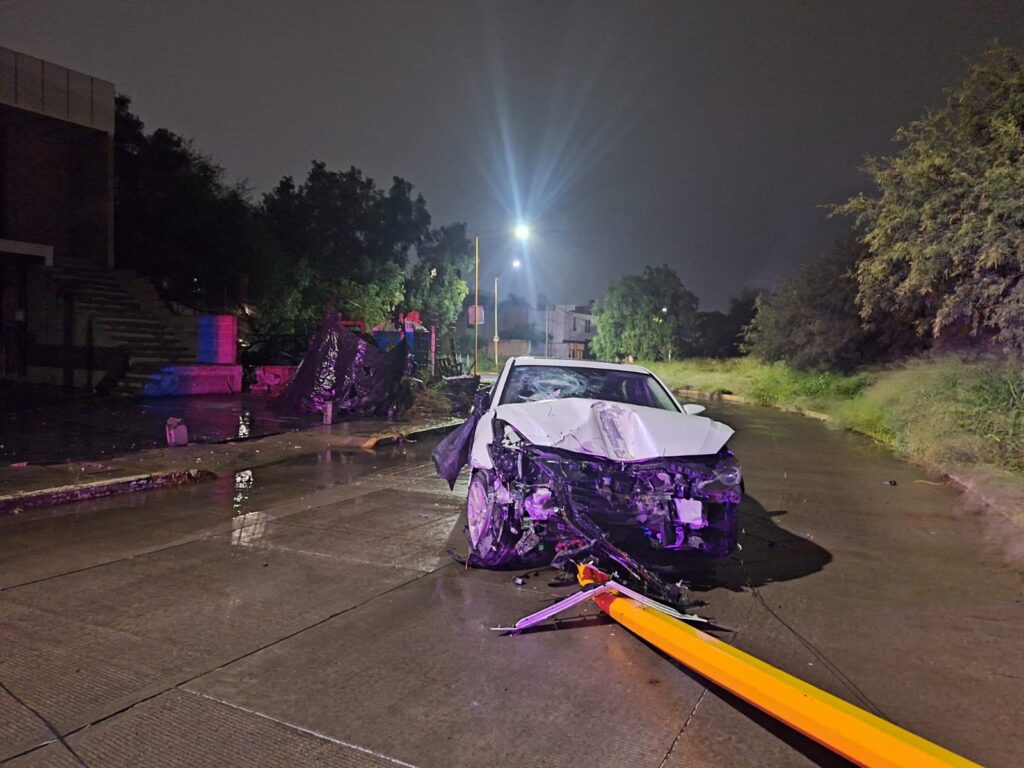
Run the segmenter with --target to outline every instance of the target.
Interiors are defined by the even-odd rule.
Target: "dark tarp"
[[[362,337],[341,325],[341,315],[334,313],[328,315],[311,341],[310,346],[292,380],[273,401],[274,408],[294,412],[323,412],[328,403],[333,405],[335,419],[346,413],[383,416],[394,415],[398,393],[403,377],[411,373],[411,361],[408,346],[404,340],[387,352],[382,354],[371,340]]]
[[[448,435],[437,445],[432,453],[433,462],[438,475],[447,481],[452,489],[462,468],[469,464],[470,453],[476,428],[481,417],[488,407],[488,393],[477,393],[474,399],[473,408],[465,423]]]

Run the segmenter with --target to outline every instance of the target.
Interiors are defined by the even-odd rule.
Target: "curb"
[[[369,437],[360,446],[365,449],[371,449],[380,446],[404,442],[412,438],[417,438],[446,433],[465,423],[465,419],[460,418],[447,420],[443,422],[405,431],[398,429],[383,431]]]
[[[115,477],[86,482],[0,495],[0,516],[13,515],[29,509],[87,500],[109,496],[171,487],[216,479],[218,475],[210,470],[190,468]],[[464,423],[464,419],[450,419],[407,429],[392,428],[352,442],[342,439],[337,444],[350,448],[372,449],[381,446],[400,443],[410,439],[448,432]]]
[[[26,509],[92,499],[108,496],[189,484],[215,479],[218,475],[207,470],[189,469],[155,473],[141,474],[11,494],[0,496],[0,515],[17,514]]]
[[[743,404],[748,404],[748,401],[743,397],[729,393],[717,392],[706,392],[699,390],[681,388],[674,390],[675,394],[685,397],[691,397],[714,401],[719,401]]]
[[[727,393],[714,392],[710,393],[691,389],[675,389],[674,393],[680,396],[739,404],[758,405],[741,396]],[[798,407],[781,408],[777,406],[770,405],[766,406],[783,412],[794,413],[821,421],[830,421],[831,417],[828,414]]]

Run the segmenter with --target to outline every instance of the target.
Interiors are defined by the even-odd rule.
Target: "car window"
[[[676,405],[660,383],[650,374],[619,370],[578,367],[517,365],[512,368],[498,404],[516,403],[577,397],[632,404],[678,412]]]

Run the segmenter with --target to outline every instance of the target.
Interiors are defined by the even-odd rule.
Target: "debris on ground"
[[[188,445],[189,440],[187,426],[181,418],[171,417],[167,419],[165,428],[167,445],[172,447]]]

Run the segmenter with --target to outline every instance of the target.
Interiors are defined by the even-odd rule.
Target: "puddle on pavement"
[[[421,466],[430,460],[430,452],[439,437],[414,443],[395,445],[373,451],[347,451],[332,449],[311,453],[303,453],[279,462],[226,473],[214,480],[196,484],[120,495],[32,510],[16,517],[0,518],[0,529],[26,521],[52,518],[56,526],[61,518],[102,517],[113,519],[123,517],[127,525],[138,524],[140,514],[145,514],[147,523],[175,525],[177,521],[205,517],[212,522],[231,520],[239,542],[248,541],[261,534],[248,530],[260,520],[255,514],[279,504],[335,486],[348,484],[362,478],[371,478],[379,472],[393,472],[404,467]]]

